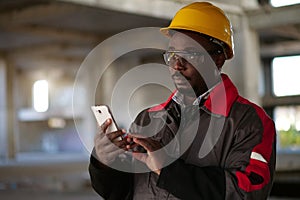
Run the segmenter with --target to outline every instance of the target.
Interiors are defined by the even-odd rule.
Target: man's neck
[[[185,105],[192,105],[196,99],[195,96],[192,96],[184,95],[184,99],[183,100]]]
[[[207,96],[217,85],[217,84],[215,85],[205,92],[200,95],[196,97],[194,96],[184,95],[183,97],[183,101],[185,105],[193,105],[196,99],[198,98],[198,100],[201,100]]]

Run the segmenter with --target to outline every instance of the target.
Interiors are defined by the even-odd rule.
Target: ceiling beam
[[[300,25],[299,28],[296,26],[282,26],[280,27],[276,27],[271,29],[271,30],[274,34],[279,35],[283,37],[289,38],[297,40],[300,40]],[[300,16],[300,13],[299,14]]]
[[[57,42],[50,42],[52,43],[37,44],[35,45],[25,46],[11,50],[7,51],[10,55],[18,57],[19,56],[27,56],[29,57],[35,55],[43,55],[47,56],[56,54],[63,55],[70,55],[77,56],[81,58],[87,56],[88,53],[93,49],[95,45],[91,43],[90,44],[84,43],[86,44],[73,44]]]
[[[77,70],[80,65],[83,61],[85,57],[73,56],[62,56],[55,54],[48,56],[50,55],[13,55],[11,54],[7,56],[11,59],[14,64],[18,69],[35,70],[39,69],[44,70],[62,69],[63,70],[75,69]]]
[[[98,7],[111,10],[129,13],[142,15],[159,18],[164,19],[171,19],[178,10],[182,7],[190,3],[195,2],[191,0],[151,0],[152,1],[146,0],[116,0],[112,1],[104,0],[58,0],[64,2],[69,2],[89,6]],[[219,1],[208,1],[223,9],[226,13],[231,14],[239,14],[243,13],[243,9],[239,5],[226,3],[222,3]]]
[[[54,16],[65,15],[71,12],[75,12],[78,8],[79,7],[71,4],[58,3],[53,1],[53,3],[49,3],[34,5],[35,6],[25,7],[20,9],[10,10],[6,12],[2,12],[0,15],[0,25],[4,26],[8,24],[11,26],[14,25],[22,24],[30,22],[45,20],[46,19],[51,18]]]
[[[277,8],[269,7],[268,10],[257,10],[249,11],[246,13],[248,17],[249,21],[250,27],[256,30],[262,29],[266,29],[278,26],[286,25],[291,24],[300,24],[300,16],[299,18],[300,10],[300,5],[292,5],[294,6],[279,7]]]
[[[278,106],[282,105],[285,106],[289,104],[291,104],[292,105],[296,103],[294,102],[300,102],[300,97],[298,96],[292,96],[278,97],[274,98],[276,97],[266,96],[268,97],[263,97],[263,103],[264,107],[271,107]]]
[[[261,56],[264,57],[270,57],[287,55],[291,55],[300,54],[300,42],[292,41],[294,42],[282,42],[270,45],[265,45],[261,46],[260,51]]]
[[[7,26],[3,28],[5,30],[10,32],[27,33],[44,37],[46,37],[57,40],[57,39],[65,41],[87,41],[95,43],[100,41],[101,38],[104,38],[101,35],[84,31],[75,30],[60,28],[51,27],[39,25],[34,25],[28,24],[30,25],[11,26]]]

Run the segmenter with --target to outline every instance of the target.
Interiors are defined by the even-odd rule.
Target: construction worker
[[[275,148],[275,129],[273,121],[267,116],[263,109],[239,95],[238,91],[227,75],[221,72],[223,66],[226,60],[231,59],[234,55],[233,40],[231,23],[221,9],[208,2],[195,2],[184,7],[177,12],[169,26],[160,30],[169,38],[169,46],[164,55],[165,61],[169,68],[176,90],[167,101],[157,106],[142,111],[134,121],[129,132],[129,138],[121,140],[114,140],[124,134],[124,130],[108,133],[106,128],[111,125],[111,120],[106,121],[101,127],[95,138],[95,144],[94,153],[91,157],[89,169],[93,188],[105,199],[135,199],[139,200],[154,199],[184,199],[193,200],[206,199],[211,200],[226,199],[230,200],[241,199],[267,199],[271,189],[274,174],[276,153]],[[117,170],[110,167],[115,163],[126,162],[117,156],[138,146],[145,150],[143,154],[138,150],[132,153],[134,160],[141,163],[150,170],[139,173],[133,173]],[[142,138],[145,132],[152,132],[151,136]],[[157,153],[163,147],[164,151]],[[175,137],[177,142],[172,142]]]

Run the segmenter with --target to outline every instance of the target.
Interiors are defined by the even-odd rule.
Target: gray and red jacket
[[[222,74],[222,82],[212,90],[205,101],[198,106],[197,113],[200,117],[199,121],[187,120],[182,120],[184,110],[172,99],[173,93],[167,101],[160,105],[143,111],[136,118],[130,130],[133,133],[139,133],[140,127],[152,125],[146,129],[156,133],[153,138],[160,141],[162,145],[167,145],[174,138],[187,135],[196,130],[196,135],[188,149],[182,153],[179,145],[174,145],[173,150],[182,154],[179,158],[162,169],[159,176],[152,172],[146,173],[126,173],[104,166],[92,156],[89,168],[93,188],[105,199],[135,199],[139,200],[154,199],[160,200],[165,199],[184,199],[191,200],[206,199],[210,200],[225,199],[231,200],[240,199],[267,199],[272,186],[276,157],[276,136],[274,123],[266,114],[263,109],[245,99],[239,95],[237,89],[226,75]],[[192,123],[197,123],[197,129],[191,128],[196,126]],[[192,117],[193,111],[187,115]]]

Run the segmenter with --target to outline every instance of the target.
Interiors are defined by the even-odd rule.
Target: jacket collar
[[[222,82],[221,82],[212,90],[204,104],[204,107],[209,111],[214,114],[221,115],[226,117],[228,116],[232,106],[235,101],[239,95],[237,89],[227,75],[223,74],[221,74]]]
[[[211,112],[212,114],[221,115],[227,117],[235,100],[236,100],[239,94],[238,93],[237,89],[229,78],[226,74],[221,74],[222,81],[214,87],[212,91],[209,94],[207,99],[204,104],[204,106],[205,110]],[[177,91],[174,91],[171,95],[166,102],[163,103],[153,107],[148,110],[148,112],[151,112],[160,111],[166,108],[166,107],[172,100]]]
[[[176,93],[176,89],[165,102],[156,106],[152,107],[149,109],[148,108],[148,112],[152,112],[164,110],[167,106],[172,100],[173,97]]]

